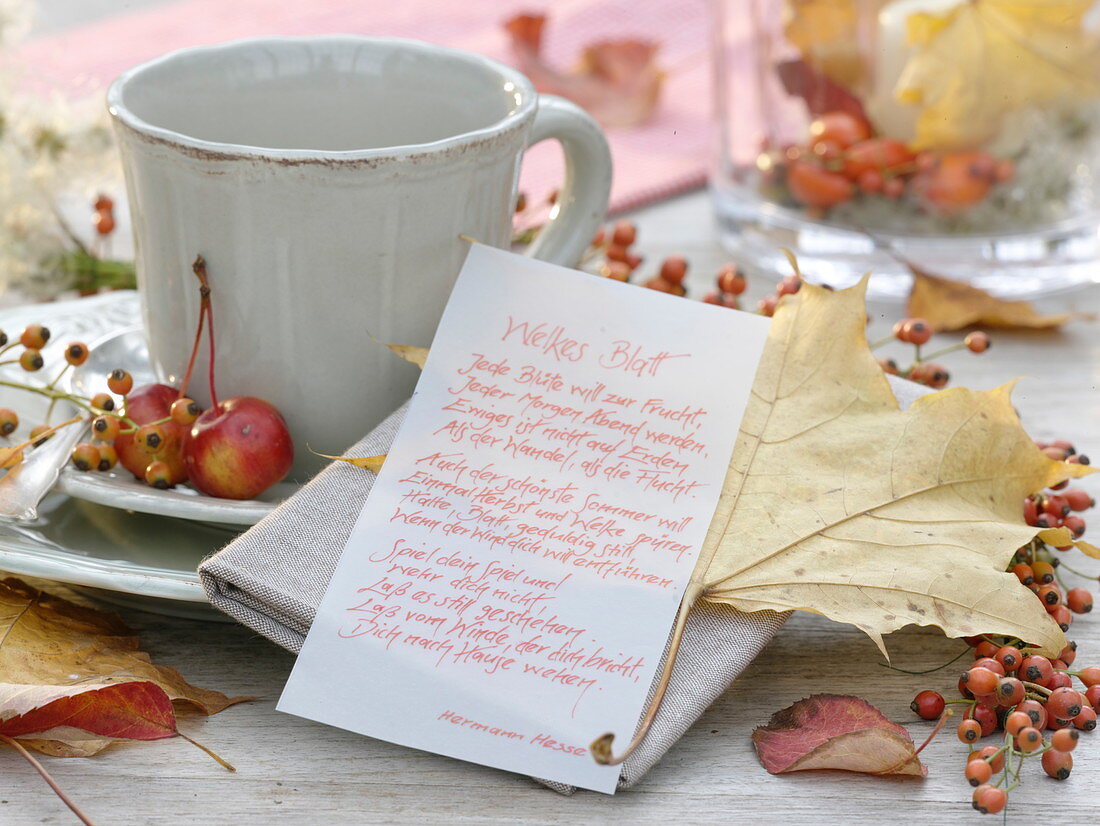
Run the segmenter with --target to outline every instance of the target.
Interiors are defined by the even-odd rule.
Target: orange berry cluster
[[[870,123],[850,112],[834,111],[823,114],[811,122],[807,144],[800,146],[788,146],[778,153],[763,153],[758,164],[768,176],[780,178],[794,202],[821,212],[862,194],[898,199],[910,188],[928,210],[944,214],[958,213],[982,201],[994,185],[1011,179],[1015,173],[1013,164],[977,150],[941,153],[914,152],[902,141],[874,135]]]
[[[1064,781],[1073,770],[1073,753],[1081,733],[1095,730],[1100,709],[1100,665],[1074,669],[1078,645],[1070,641],[1055,659],[1041,656],[1019,639],[981,636],[965,638],[972,649],[973,662],[957,682],[960,699],[947,700],[938,692],[926,689],[915,696],[910,708],[925,720],[939,719],[950,702],[966,706],[965,718],[957,726],[957,739],[972,746],[982,739],[1003,731],[1000,742],[971,750],[963,773],[973,789],[972,806],[982,813],[998,813],[1006,807],[1009,793],[1020,781],[1020,769],[1027,758],[1039,757],[1043,771],[1052,778]],[[1035,593],[1055,621],[1068,631],[1074,614],[1088,613],[1093,605],[1092,595],[1085,587],[1064,588],[1059,570],[1068,570],[1038,538],[1017,551],[1009,570]],[[1084,532],[1084,521],[1072,514],[1095,506],[1094,499],[1081,489],[1068,489],[1064,483],[1054,490],[1025,498],[1024,519],[1034,527],[1064,526]],[[1037,447],[1066,461],[1072,456],[1086,465],[1089,459],[1076,453],[1068,442],[1037,443]]]
[[[901,369],[893,358],[879,358],[879,364],[886,373],[899,376],[935,389],[941,389],[950,382],[950,373],[941,365],[922,357],[922,347],[931,340],[933,333],[931,326],[926,320],[919,318],[906,318],[894,323],[892,338],[900,342],[914,345],[916,349],[916,356],[913,363],[907,368]],[[964,348],[975,354],[984,353],[991,347],[990,337],[982,331],[975,331],[968,334],[963,342],[951,345],[936,352],[932,357],[937,357]]]

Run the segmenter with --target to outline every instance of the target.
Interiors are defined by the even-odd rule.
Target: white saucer
[[[89,591],[104,600],[169,615],[205,619],[228,619],[210,607],[195,571],[200,561],[232,540],[237,532],[195,521],[172,519],[72,499],[55,490],[39,506],[39,517],[34,522],[15,524],[0,523],[0,572],[59,581]],[[62,361],[63,346],[72,341],[96,341],[109,331],[131,328],[139,321],[139,304],[135,292],[122,291],[79,300],[21,306],[0,311],[0,328],[14,338],[28,322],[43,322],[54,334],[44,352],[50,375]],[[42,397],[0,386],[0,406],[15,408],[23,421],[14,437],[21,437],[45,416],[46,403]],[[0,374],[21,381],[49,379],[36,373],[30,376],[14,365],[0,368]],[[113,493],[110,505],[120,505],[121,493]],[[122,490],[127,480],[121,479],[112,490]],[[210,510],[202,509],[202,518],[209,518]],[[78,474],[93,479],[98,473]],[[163,506],[157,503],[155,512],[163,512]],[[271,503],[257,503],[267,510]],[[260,510],[252,502],[257,519]],[[219,512],[219,521],[229,521]]]
[[[61,473],[57,489],[73,497],[111,507],[144,513],[233,526],[248,526],[256,523],[299,487],[292,483],[281,483],[266,491],[259,500],[229,500],[207,496],[184,484],[164,491],[150,487],[120,466],[109,472],[82,472],[68,465]],[[147,347],[140,325],[116,331],[89,344],[90,352],[87,361],[73,372],[70,382],[72,391],[88,396],[107,391],[106,376],[113,368],[122,367],[132,374],[136,385],[155,383],[157,379],[149,363]]]

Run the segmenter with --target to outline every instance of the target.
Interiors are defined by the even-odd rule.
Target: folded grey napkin
[[[295,654],[300,650],[343,548],[373,484],[375,474],[335,461],[267,517],[199,566],[200,578],[212,605]],[[768,611],[746,614],[724,605],[700,604],[691,612],[667,693],[644,743],[623,762],[618,788],[631,787],[672,747],[704,711],[749,664],[778,631],[789,614]],[[347,452],[350,456],[370,456],[388,452],[406,410],[402,406]],[[910,383],[894,381],[893,386],[903,407],[924,391]],[[541,781],[558,792],[571,793],[574,787],[555,782]]]

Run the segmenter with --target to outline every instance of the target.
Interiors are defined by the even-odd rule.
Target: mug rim
[[[351,161],[405,158],[412,155],[435,153],[478,143],[509,131],[531,117],[537,105],[537,95],[532,83],[524,74],[500,62],[473,52],[409,38],[356,35],[321,35],[317,36],[264,36],[236,39],[219,43],[177,49],[127,69],[112,82],[106,94],[107,109],[112,118],[135,132],[157,141],[221,159],[245,157],[289,161]],[[347,150],[293,149],[206,140],[147,122],[124,104],[123,96],[126,86],[146,71],[184,57],[234,51],[246,47],[269,45],[277,46],[303,42],[338,45],[365,44],[397,47],[414,51],[440,54],[489,70],[515,86],[522,99],[514,111],[486,126],[427,142]]]

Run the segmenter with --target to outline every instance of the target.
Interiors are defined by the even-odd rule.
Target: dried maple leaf
[[[649,42],[627,39],[593,43],[584,49],[575,68],[569,72],[563,72],[549,65],[541,55],[542,35],[547,16],[540,14],[520,14],[509,19],[502,25],[510,37],[518,68],[528,76],[540,92],[555,94],[569,99],[583,108],[605,127],[633,127],[647,120],[657,105],[665,75],[656,63],[657,45]]]
[[[98,690],[109,684],[153,685],[171,701],[180,702],[209,716],[247,698],[229,698],[222,693],[192,686],[173,668],[153,664],[148,655],[139,650],[138,638],[117,616],[78,605],[36,589],[17,579],[0,579],[0,703],[25,702],[30,697],[59,700],[69,691]],[[88,756],[104,749],[112,741],[85,727],[80,728],[97,736],[71,732],[66,737],[39,736],[23,744],[56,756]],[[0,706],[2,716],[23,706]],[[109,692],[98,699],[101,708],[104,698],[128,696]],[[41,692],[31,693],[30,686],[39,686]],[[12,695],[18,685],[18,698]]]
[[[801,52],[803,61],[844,87],[857,88],[866,74],[866,62],[860,50],[859,25],[859,13],[872,14],[885,0],[874,0],[873,4],[862,0],[860,10],[856,9],[856,0],[787,0],[784,12],[784,37]],[[861,6],[873,6],[866,9]]]
[[[976,325],[995,328],[1036,329],[1056,328],[1069,321],[1089,317],[1081,313],[1040,314],[1027,301],[1014,301],[1001,299],[968,284],[932,275],[910,264],[914,279],[907,306],[908,316],[926,319],[934,331],[953,331]]]
[[[610,733],[592,743],[593,754],[599,762],[618,763],[644,738],[668,683],[688,612],[696,601],[722,602],[744,612],[805,610],[860,627],[884,651],[882,635],[907,625],[936,625],[951,637],[988,633],[1021,638],[1053,656],[1065,645],[1065,636],[1027,587],[1005,569],[1011,556],[1040,531],[1023,522],[1021,504],[1025,496],[1093,469],[1047,459],[1023,430],[1010,401],[1011,384],[985,393],[958,387],[924,395],[902,411],[866,342],[865,279],[854,288],[834,292],[809,284],[779,303],[757,373],[717,508],[678,615],[670,650],[651,703],[626,753],[612,759]]]
[[[776,72],[787,94],[801,98],[812,115],[819,115],[836,111],[843,111],[869,124],[866,112],[860,99],[843,87],[834,82],[825,74],[814,69],[803,59],[781,61],[776,66]]]
[[[899,102],[919,107],[915,144],[919,148],[952,148],[978,146],[1000,133],[1005,115],[1022,107],[1079,103],[1100,93],[1100,43],[1084,19],[1094,0],[971,0],[955,5],[943,14],[917,13],[908,17],[907,36],[912,53],[893,92]]]
[[[920,762],[913,742],[906,729],[885,717],[877,708],[857,697],[845,695],[818,694],[802,700],[774,714],[767,725],[756,728],[751,736],[759,759],[769,773],[775,774],[814,769],[833,769],[865,773],[925,776],[928,771]]]
[[[170,699],[163,689],[153,683],[144,680],[116,683],[84,683],[66,686],[20,685],[0,682],[0,734],[15,738],[25,738],[31,735],[47,740],[85,740],[89,734],[108,739],[155,740],[177,735],[174,710]]]

